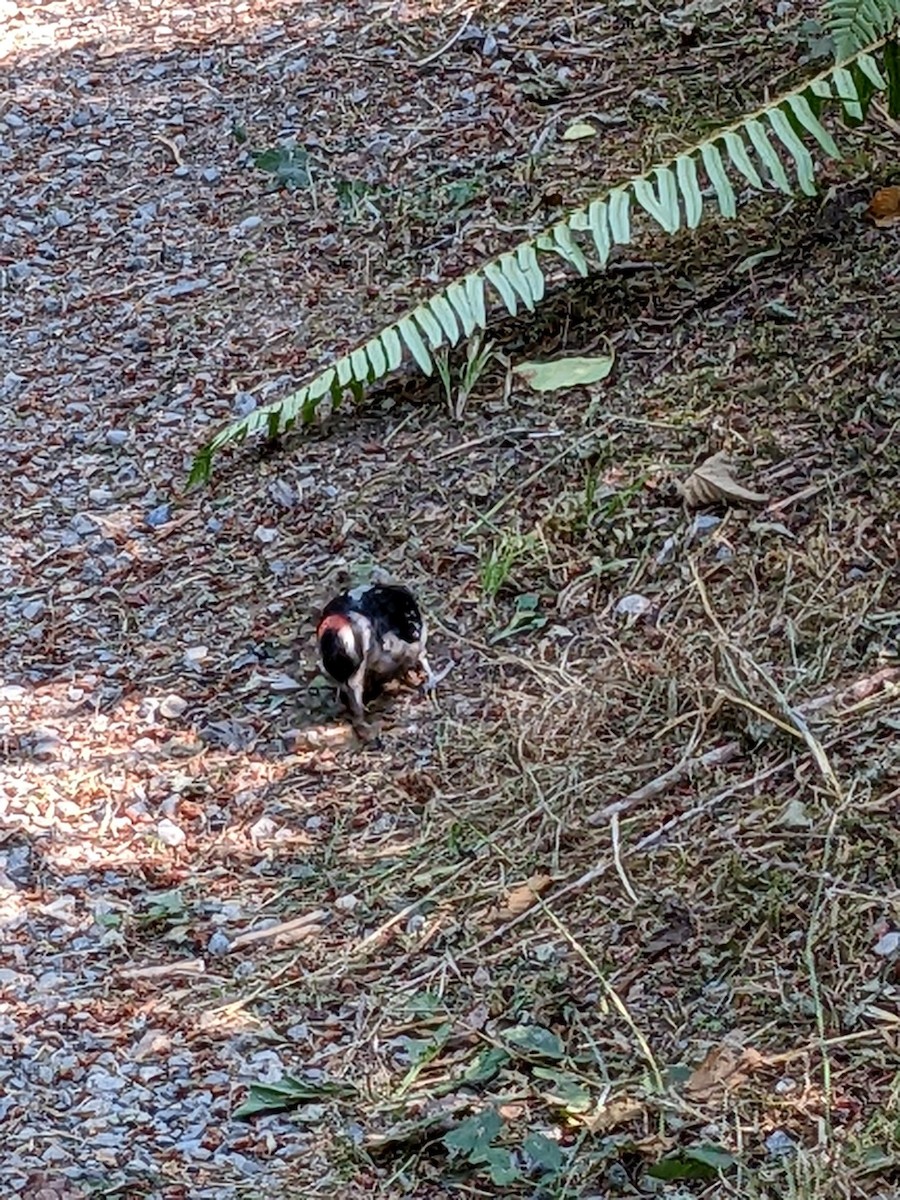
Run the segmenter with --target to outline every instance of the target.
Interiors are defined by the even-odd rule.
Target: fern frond
[[[586,257],[574,239],[572,230],[567,222],[563,221],[552,227],[549,233],[538,236],[536,243],[538,249],[556,253],[577,270],[582,277],[586,277],[589,272],[589,265]]]
[[[680,212],[678,202],[677,188],[670,167],[656,167],[654,174],[658,183],[655,191],[649,177],[640,177],[632,181],[633,193],[638,202],[662,227],[667,233],[674,234],[680,226]]]
[[[369,364],[364,345],[356,348],[351,352],[350,359],[353,378],[360,383],[369,382]]]
[[[534,311],[535,299],[528,278],[522,270],[515,254],[510,253],[503,256],[499,261],[499,266],[504,276],[516,291],[529,311]]]
[[[428,339],[433,352],[437,350],[443,345],[444,335],[441,326],[428,304],[421,304],[413,311],[412,315]]]
[[[900,21],[900,0],[825,0],[825,18],[827,27],[834,41],[836,61],[840,63],[856,55],[859,51],[888,36]]]
[[[534,303],[538,303],[543,298],[545,291],[545,281],[543,273],[539,266],[535,250],[531,242],[527,241],[520,244],[516,251],[516,263],[529,286]]]
[[[397,326],[392,325],[387,327],[382,331],[381,338],[387,360],[387,371],[392,372],[401,366],[403,358],[403,351],[398,332]]]
[[[631,240],[630,225],[630,194],[627,188],[621,187],[609,193],[608,202],[609,208],[608,212],[610,229],[614,242],[621,245],[629,245]]]
[[[461,334],[455,313],[447,298],[445,293],[438,293],[428,301],[428,307],[437,320],[450,346],[454,346],[460,339]]]
[[[609,215],[607,203],[603,200],[595,200],[590,205],[587,215],[587,227],[592,234],[598,259],[602,267],[606,265],[611,249],[611,237],[608,219]]]
[[[693,155],[683,155],[676,160],[676,176],[683,200],[687,227],[692,230],[698,226],[702,213],[702,196],[698,181],[696,161]]]
[[[723,165],[720,152],[715,142],[711,141],[703,144],[700,148],[701,158],[707,175],[715,191],[720,211],[724,217],[731,219],[736,216],[736,202],[734,190]]]
[[[367,357],[374,378],[382,378],[387,372],[387,359],[382,346],[380,338],[376,337],[368,342],[365,347]]]
[[[214,455],[223,447],[263,433],[271,439],[297,423],[310,423],[327,396],[336,408],[348,389],[358,401],[366,386],[397,370],[407,356],[428,376],[434,371],[435,356],[487,327],[487,284],[514,318],[522,305],[531,312],[544,296],[547,281],[541,259],[552,255],[585,276],[589,269],[586,249],[604,268],[614,247],[632,241],[632,211],[635,205],[669,234],[699,225],[707,198],[714,198],[723,217],[734,218],[737,208],[736,176],[757,192],[771,185],[790,196],[797,186],[806,195],[815,195],[815,161],[806,140],[828,156],[839,157],[839,146],[821,119],[825,108],[839,108],[850,123],[862,122],[873,94],[884,92],[890,114],[900,114],[900,46],[884,36],[881,45],[874,44],[870,31],[894,28],[900,0],[830,0],[830,15],[841,20],[844,38],[865,36],[865,43],[836,66],[673,158],[589,201],[543,231],[452,283],[328,366],[321,373],[284,399],[256,410],[218,432],[196,455],[189,482],[208,479]],[[701,186],[700,169],[708,180]]]
[[[518,298],[516,292],[508,281],[499,262],[490,262],[485,266],[484,271],[485,276],[497,292],[507,308],[511,316],[516,317],[518,310]]]
[[[398,331],[417,364],[426,376],[430,376],[433,369],[433,362],[422,338],[418,328],[409,315],[400,319],[397,324]]]

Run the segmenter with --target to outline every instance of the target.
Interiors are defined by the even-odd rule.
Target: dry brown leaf
[[[734,477],[731,461],[725,452],[720,452],[706,459],[689,477],[680,489],[687,505],[692,508],[706,507],[722,500],[732,503],[766,504],[768,497],[743,487]]]
[[[883,228],[900,223],[900,185],[882,188],[875,192],[866,211],[866,215],[870,218],[877,227]]]
[[[131,1052],[131,1056],[134,1061],[141,1062],[148,1058],[167,1056],[171,1052],[172,1040],[166,1031],[158,1029],[150,1029],[143,1036]]]
[[[546,874],[536,874],[528,879],[525,883],[512,888],[501,905],[491,911],[490,915],[491,919],[501,922],[512,920],[524,913],[535,903],[536,899],[548,889],[552,882],[552,877]]]
[[[721,1093],[725,1090],[736,1087],[746,1079],[747,1071],[759,1057],[754,1051],[743,1051],[726,1043],[721,1044],[710,1050],[685,1084],[685,1092],[693,1101],[703,1101]]]
[[[591,1133],[603,1133],[634,1121],[642,1117],[645,1111],[645,1107],[639,1100],[628,1098],[622,1098],[610,1102],[595,1113],[582,1117],[581,1120]]]
[[[147,979],[165,979],[171,976],[193,976],[203,974],[206,970],[204,959],[192,959],[169,963],[139,967],[131,967],[121,968],[118,973],[122,978],[132,980]]]
[[[247,931],[233,938],[230,945],[232,951],[263,942],[272,942],[275,947],[283,947],[292,945],[298,941],[317,936],[321,931],[329,913],[321,909],[312,911],[299,917],[261,928]]]

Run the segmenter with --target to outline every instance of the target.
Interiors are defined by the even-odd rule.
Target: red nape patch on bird
[[[339,614],[330,614],[322,619],[317,628],[317,637],[320,639],[325,632],[331,631],[338,635],[342,629],[351,628],[351,622],[346,616]]]

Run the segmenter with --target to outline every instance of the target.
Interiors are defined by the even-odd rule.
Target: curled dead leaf
[[[552,882],[552,876],[545,874],[535,874],[522,884],[516,886],[509,890],[505,899],[501,904],[491,911],[490,918],[498,922],[504,922],[514,919],[524,913],[535,903],[536,899],[548,889]]]
[[[596,1112],[581,1118],[583,1124],[593,1133],[602,1133],[630,1123],[639,1119],[644,1115],[645,1107],[640,1101],[630,1098],[621,1098],[612,1101],[598,1108]]]
[[[726,1042],[712,1048],[692,1074],[685,1084],[685,1093],[691,1099],[698,1102],[704,1101],[739,1086],[754,1068],[759,1066],[762,1060],[758,1052],[750,1048],[742,1050]]]
[[[878,228],[883,228],[900,223],[900,185],[882,188],[875,192],[866,211],[866,214]]]
[[[723,500],[729,503],[766,504],[768,497],[743,487],[735,478],[733,465],[725,451],[711,456],[698,466],[679,489],[688,507],[693,508],[705,507]]]

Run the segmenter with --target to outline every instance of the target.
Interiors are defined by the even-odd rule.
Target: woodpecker
[[[415,598],[409,589],[401,585],[371,583],[342,592],[325,606],[317,627],[317,638],[323,668],[338,684],[357,731],[364,734],[371,731],[365,720],[365,701],[378,694],[385,683],[419,666],[426,674],[425,689],[430,690],[448,673],[450,666],[438,675],[433,674],[426,656],[427,627]]]

